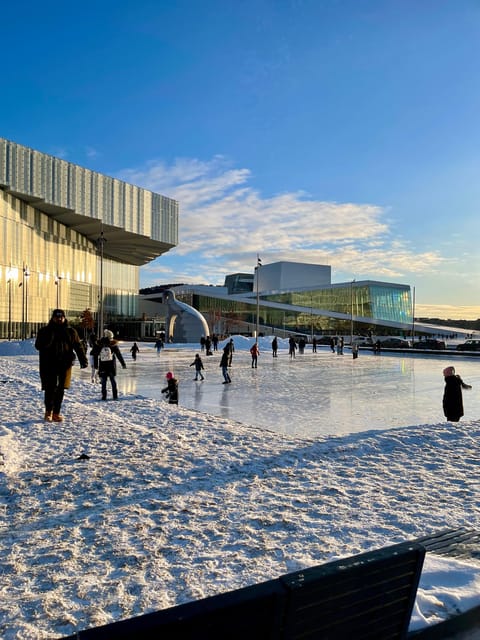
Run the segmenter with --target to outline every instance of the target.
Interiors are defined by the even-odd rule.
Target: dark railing
[[[406,638],[426,548],[420,544],[406,542],[284,575],[277,579],[122,621],[78,632],[63,640],[92,640],[121,639],[150,640],[160,638],[164,640],[307,640],[319,639],[352,640],[400,640]]]

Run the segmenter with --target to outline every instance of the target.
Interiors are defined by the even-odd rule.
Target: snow
[[[0,439],[0,476],[1,572],[0,637],[33,639],[59,638],[79,630],[142,614],[273,578],[285,573],[455,527],[480,528],[479,488],[480,436],[477,359],[456,357],[453,365],[474,390],[464,393],[465,416],[458,425],[445,422],[441,411],[442,375],[448,354],[429,357],[360,353],[358,360],[333,354],[325,346],[290,360],[282,340],[278,359],[272,359],[268,339],[261,343],[258,370],[251,370],[248,339],[236,337],[231,385],[223,385],[218,354],[204,358],[206,381],[194,383],[193,359],[198,345],[170,345],[158,356],[151,344],[141,343],[137,363],[131,360],[128,343],[120,344],[128,366],[118,373],[120,400],[101,402],[99,385],[90,383],[90,371],[76,368],[63,405],[64,424],[43,423],[43,399],[38,376],[38,358],[31,342],[0,344],[0,388],[2,392]],[[410,629],[431,625],[480,604],[480,562],[436,556],[427,553]],[[180,383],[180,406],[169,405],[160,395],[168,369],[174,371]]]

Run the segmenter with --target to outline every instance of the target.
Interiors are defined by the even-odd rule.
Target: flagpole
[[[261,265],[261,261],[257,253],[257,266],[255,267],[256,281],[256,323],[255,342],[258,343],[259,327],[259,268]]]

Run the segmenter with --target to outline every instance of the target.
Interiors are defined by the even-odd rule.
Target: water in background
[[[158,355],[151,344],[141,343],[136,363],[130,359],[129,344],[121,345],[129,368],[120,370],[117,379],[121,393],[130,393],[162,399],[161,388],[165,386],[165,373],[171,369],[179,380],[181,406],[285,434],[314,437],[320,434],[342,434],[377,429],[443,422],[442,399],[444,385],[442,371],[445,366],[453,364],[466,383],[474,385],[472,390],[463,392],[465,412],[463,421],[480,419],[480,358],[459,356],[449,358],[447,353],[441,355],[375,354],[362,350],[355,361],[348,349],[343,356],[332,354],[328,347],[320,346],[314,355],[309,346],[305,353],[291,360],[285,350],[279,350],[279,357],[274,359],[269,349],[261,350],[257,369],[252,369],[249,351],[236,349],[231,370],[232,384],[224,385],[219,363],[221,350],[210,357],[201,354],[206,369],[204,382],[194,382],[195,370],[190,366],[199,348],[167,348]]]

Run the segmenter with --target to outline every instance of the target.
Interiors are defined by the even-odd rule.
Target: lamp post
[[[311,304],[310,308],[311,312],[311,341],[313,345],[314,328],[314,324],[313,307],[313,295],[311,295]]]
[[[57,274],[55,277],[55,284],[57,288],[56,293],[56,308],[60,308],[61,295],[60,294],[60,282],[63,278],[64,277]]]
[[[256,331],[255,335],[256,343],[258,343],[259,325],[259,268],[263,265],[257,253],[257,266],[255,267],[256,283]]]
[[[100,236],[97,240],[97,246],[100,252],[100,284],[98,314],[98,323],[97,334],[100,338],[103,334],[104,313],[103,298],[103,269],[104,247],[106,240],[104,237],[103,228],[102,228]]]
[[[30,275],[30,272],[27,266],[23,265],[22,282],[22,340],[25,340],[27,337],[28,309],[28,279]]]
[[[12,336],[11,337],[12,330],[11,332],[12,324],[12,294],[11,290],[12,282],[12,271],[11,266],[7,272],[8,296],[8,341],[10,341]]]
[[[415,340],[415,286],[413,287],[412,308],[412,347]]]
[[[353,327],[353,323],[354,325],[353,319],[354,299],[354,288],[355,278],[354,278],[351,283],[351,328],[350,326],[351,332],[351,337],[350,344],[353,345],[353,332],[354,334]]]

